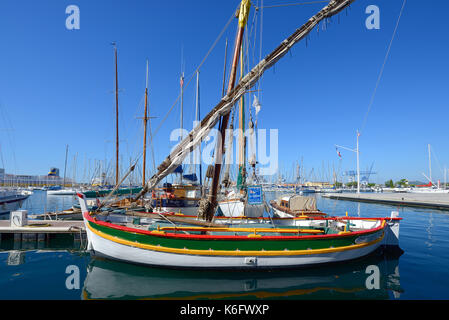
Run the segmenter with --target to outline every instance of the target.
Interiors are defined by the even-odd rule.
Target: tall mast
[[[116,86],[115,90],[116,102],[116,185],[118,185],[119,181],[119,128],[118,107],[118,77],[117,56],[117,48],[114,43],[115,53],[115,78]]]
[[[210,192],[207,201],[207,205],[202,213],[206,220],[211,221],[215,212],[217,204],[217,195],[223,156],[224,152],[225,136],[230,114],[228,113],[222,117],[219,130],[220,135],[217,140],[214,172]],[[248,18],[251,3],[250,0],[242,0],[241,3],[239,13],[239,20],[238,31],[234,49],[234,53],[232,67],[229,80],[227,92],[229,94],[234,87],[236,76],[237,68],[239,60],[242,41],[246,23]]]
[[[183,62],[183,49],[182,47],[181,54],[181,67],[180,86],[180,96],[181,94],[180,100],[180,130],[181,136],[180,141],[182,141],[184,137],[183,134],[183,89],[184,81]],[[183,172],[181,172],[180,175],[180,184],[182,184],[182,178]],[[181,169],[182,167],[182,161],[181,163]]]
[[[180,82],[181,97],[180,106],[180,128],[181,138],[180,140],[182,141],[184,137],[183,134],[183,94],[184,76],[184,72],[181,73]],[[183,173],[181,171],[180,176],[180,182],[182,185],[182,175]],[[182,166],[182,162],[180,165]]]
[[[147,59],[146,70],[146,76],[145,97],[144,116],[143,118],[144,126],[144,130],[143,151],[143,171],[142,178],[143,178],[142,182],[142,186],[145,186],[146,180],[146,174],[145,176],[146,170],[146,148],[147,128],[148,114],[147,110],[148,102],[148,61]]]
[[[246,168],[245,163],[246,159],[245,136],[244,132],[245,130],[245,120],[244,99],[244,95],[240,98],[239,109],[239,165],[237,186],[242,189],[245,182],[245,178],[246,174],[245,169]],[[243,61],[243,42],[242,47],[240,53],[240,78],[242,79],[244,74]]]
[[[180,82],[181,98],[180,115],[180,121],[181,137],[181,141],[183,138],[183,133],[182,135],[183,125],[183,91],[184,77],[184,73],[181,73]]]
[[[184,76],[184,72],[183,55],[183,47],[181,50],[181,67],[180,86],[181,95],[180,100],[180,120],[181,138],[181,142],[183,139],[183,94]]]
[[[442,189],[446,189],[447,188],[446,181],[447,181],[446,178],[447,170],[445,165],[444,170],[444,188]]]
[[[200,113],[199,94],[200,94],[199,87],[199,69],[197,72],[197,81],[196,85],[197,89],[196,96],[196,112],[195,119],[199,125],[200,121]],[[202,169],[201,150],[201,145],[200,143],[198,148],[199,156],[199,166],[199,178],[200,186],[202,183]]]

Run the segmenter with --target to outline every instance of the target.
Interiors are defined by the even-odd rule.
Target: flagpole
[[[359,138],[360,134],[358,130],[356,132],[357,140],[356,145],[356,149],[351,149],[343,146],[337,145],[334,146],[337,148],[337,153],[341,158],[341,156],[338,151],[338,148],[341,148],[346,150],[351,151],[356,153],[357,163],[357,194],[361,193],[360,192],[360,177],[359,158]]]

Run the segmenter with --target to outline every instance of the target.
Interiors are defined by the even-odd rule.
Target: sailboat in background
[[[429,173],[429,177],[428,177],[423,173],[424,176],[428,179],[429,183],[424,185],[419,185],[415,187],[409,189],[407,192],[412,193],[427,193],[431,194],[440,193],[448,193],[449,195],[449,189],[446,189],[440,188],[440,181],[438,181],[438,185],[435,185],[432,180],[432,176],[431,155],[431,146],[432,145],[428,144],[428,151]]]
[[[134,186],[126,187],[120,187],[119,180],[120,173],[119,170],[119,112],[118,93],[119,89],[118,84],[118,58],[117,47],[115,41],[111,44],[114,46],[115,66],[115,102],[116,110],[115,114],[116,118],[115,124],[116,130],[116,141],[115,182],[116,187],[111,189],[112,188],[101,188],[103,187],[89,189],[82,192],[86,198],[90,198],[90,204],[94,206],[99,202],[99,198],[103,198],[109,196],[132,196],[139,193],[142,189],[142,187],[132,187]]]
[[[184,173],[183,164],[179,165],[174,171],[173,174],[178,175],[179,179],[177,183],[164,183],[162,187],[153,189],[150,198],[144,198],[150,200],[151,211],[162,214],[171,213],[175,213],[179,215],[196,216],[198,212],[199,202],[202,195],[202,187],[201,183],[202,175],[201,156],[198,163],[199,167],[199,180],[195,172]],[[196,117],[195,121],[198,122],[200,118],[199,99],[199,71],[197,71],[196,102],[195,111]],[[183,72],[180,79],[181,95],[181,112],[180,119],[181,133],[183,128],[183,105],[184,75]],[[191,164],[190,168],[197,167]],[[199,159],[194,159],[194,164],[195,162]],[[146,182],[144,179],[144,186]]]

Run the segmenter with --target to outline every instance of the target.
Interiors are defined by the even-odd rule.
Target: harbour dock
[[[341,200],[364,202],[373,203],[384,204],[398,206],[419,207],[424,208],[444,210],[449,210],[449,193],[430,194],[422,193],[363,193],[359,194],[349,193],[336,194],[323,194],[322,196],[327,198]]]
[[[85,227],[83,221],[67,221],[61,220],[57,221],[29,220],[27,225],[18,227],[19,226],[11,226],[10,221],[8,220],[0,220],[0,241],[13,238],[15,242],[39,242],[48,240],[56,235],[66,235],[72,237],[74,241],[82,241],[86,239]]]

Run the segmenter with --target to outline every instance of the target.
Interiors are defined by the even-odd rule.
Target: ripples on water
[[[332,200],[317,196],[317,207],[331,215],[344,215],[346,210],[350,216],[379,217],[389,216],[392,210],[398,210],[402,219],[400,230],[400,245],[404,252],[400,257],[387,257],[374,254],[359,260],[334,265],[295,270],[252,272],[215,272],[168,270],[138,266],[91,257],[79,249],[80,244],[66,243],[55,240],[37,248],[35,244],[12,248],[13,244],[2,243],[1,247],[6,251],[0,252],[0,299],[136,299],[140,298],[159,299],[363,299],[449,299],[449,211],[406,208],[396,208],[392,206]],[[33,213],[69,209],[75,200],[72,196],[50,196],[38,191],[33,194],[22,207]],[[66,285],[66,268],[70,265],[78,266],[80,273],[80,289],[67,290]],[[379,289],[368,290],[365,283],[369,275],[365,269],[370,265],[378,265],[381,276]],[[276,194],[267,194],[267,199],[275,198]]]

